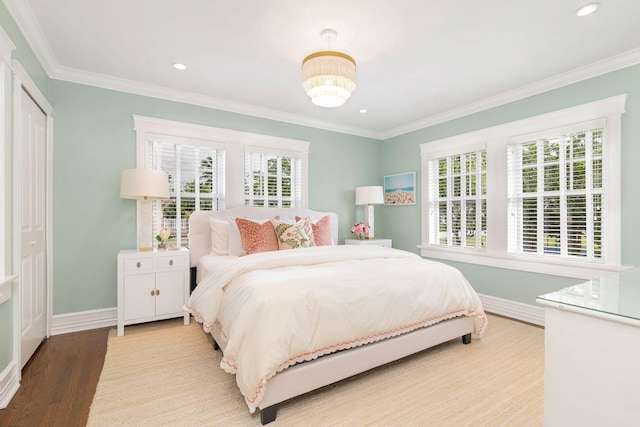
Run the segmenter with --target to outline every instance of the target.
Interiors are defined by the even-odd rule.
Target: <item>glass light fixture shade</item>
[[[315,105],[329,108],[342,106],[356,88],[355,77],[356,65],[354,59],[344,53],[333,51],[322,51],[311,54],[303,60],[302,67],[304,81],[303,84],[304,89]]]

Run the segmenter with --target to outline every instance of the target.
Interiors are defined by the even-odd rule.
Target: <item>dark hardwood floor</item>
[[[0,427],[10,426],[28,427],[37,426],[86,426],[90,407],[104,362],[106,351],[109,328],[92,330],[54,336],[44,341],[23,370],[22,375],[21,386],[7,408],[0,411]]]

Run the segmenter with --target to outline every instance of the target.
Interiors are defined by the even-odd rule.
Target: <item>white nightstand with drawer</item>
[[[392,239],[384,238],[374,238],[372,239],[345,239],[345,245],[376,245],[392,248]]]
[[[118,253],[117,259],[118,269],[117,298],[118,304],[117,333],[118,337],[124,335],[124,326],[134,324],[184,316],[184,324],[188,325],[190,320],[189,313],[183,310],[183,305],[187,302],[189,295],[189,251],[185,248],[148,251],[123,250]]]

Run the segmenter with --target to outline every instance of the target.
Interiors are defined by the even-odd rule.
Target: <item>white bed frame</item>
[[[396,360],[448,341],[462,337],[463,344],[470,343],[473,330],[473,319],[469,317],[458,317],[385,340],[323,356],[315,360],[295,365],[277,374],[268,381],[267,391],[259,405],[262,425],[275,420],[279,404],[289,399]],[[194,212],[190,218],[190,246],[191,266],[195,268],[200,257],[209,254],[211,250],[209,216],[222,219],[229,217],[239,217],[251,219],[268,219],[278,215],[284,220],[293,219],[297,216],[309,216],[314,221],[330,214],[334,242],[338,243],[338,219],[335,213],[314,211],[306,209],[249,208],[245,207],[219,211],[204,211]],[[216,324],[211,333],[215,341],[214,345],[224,351],[227,343]]]

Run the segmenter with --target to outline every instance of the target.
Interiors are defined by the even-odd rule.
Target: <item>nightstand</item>
[[[345,245],[376,245],[392,248],[392,239],[382,238],[375,238],[373,239],[345,239]]]
[[[117,323],[117,336],[124,336],[124,326],[134,324],[184,316],[184,324],[188,325],[190,321],[190,314],[183,309],[183,305],[187,302],[189,294],[189,251],[185,248],[148,251],[126,250],[120,251],[117,256],[117,310],[118,314]]]

